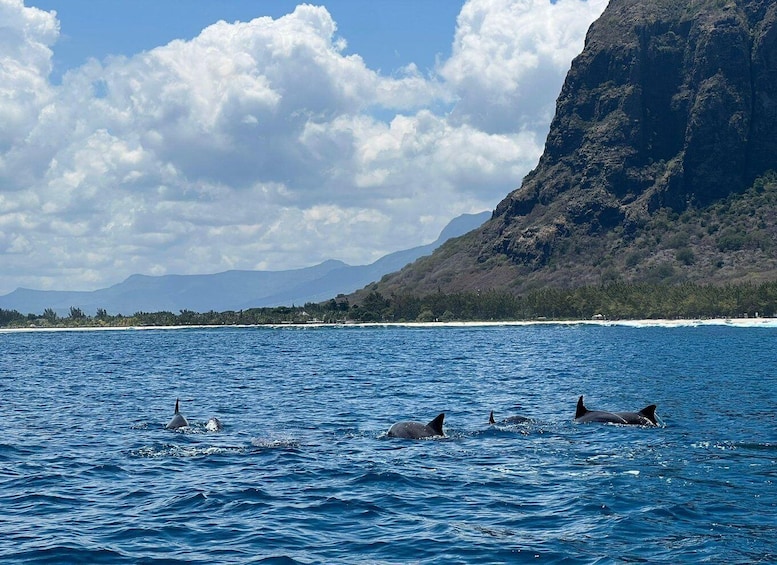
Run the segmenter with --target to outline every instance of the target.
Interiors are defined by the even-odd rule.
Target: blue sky
[[[452,217],[494,208],[538,161],[559,90],[572,58],[580,52],[588,26],[606,8],[607,0],[332,1],[305,5],[288,1],[130,0],[0,0],[0,262],[0,295],[19,288],[89,290],[116,284],[132,274],[204,274],[234,269],[285,270],[337,259],[353,265],[368,264],[387,253],[433,241]]]
[[[54,52],[55,75],[60,76],[64,70],[82,65],[90,57],[101,59],[110,55],[130,55],[165,44],[174,39],[193,39],[205,27],[219,20],[231,21],[247,21],[260,16],[280,17],[293,11],[299,2],[284,0],[140,0],[128,1],[62,0],[40,0],[29,4],[47,10],[56,10],[60,24],[61,35]],[[464,2],[459,0],[332,0],[324,4],[337,23],[338,33],[348,39],[347,53],[359,53],[368,66],[390,74],[395,69],[414,62],[421,70],[433,70],[438,56],[449,57],[457,16]]]

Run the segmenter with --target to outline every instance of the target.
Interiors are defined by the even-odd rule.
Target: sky
[[[121,282],[130,275],[205,274],[232,270],[286,270],[338,259],[352,265],[368,264],[388,253],[431,242],[454,216],[493,209],[537,163],[565,74],[582,47],[588,26],[603,12],[608,0],[332,0],[307,5],[283,0],[113,0],[0,0],[0,295],[18,289],[93,290]]]

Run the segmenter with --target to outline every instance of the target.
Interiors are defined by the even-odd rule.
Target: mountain
[[[491,219],[475,232],[448,242],[432,254],[369,287],[387,296],[392,293],[422,294],[487,289],[509,290],[517,294],[545,286],[568,287],[616,282],[722,283],[765,280],[777,278],[777,151],[777,4],[773,0],[612,0],[599,19],[589,28],[583,52],[573,61],[560,94],[543,153],[536,168],[497,207]]]
[[[92,291],[45,291],[20,288],[0,298],[0,308],[25,313],[41,313],[49,307],[60,315],[68,315],[71,307],[82,309],[83,313],[94,314],[99,307],[111,314],[130,315],[140,311],[151,312],[191,310],[196,312],[240,310],[256,307],[288,305],[322,301],[352,292],[389,273],[397,270],[420,257],[431,253],[448,239],[461,235],[479,226],[491,216],[490,211],[477,214],[466,214],[452,220],[434,243],[389,254],[369,265],[350,266],[340,261],[330,260],[312,267],[283,271],[242,271],[234,270],[210,275],[176,275],[156,276],[132,275],[124,281],[108,288]]]

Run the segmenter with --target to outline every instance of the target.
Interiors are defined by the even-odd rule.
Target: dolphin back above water
[[[656,405],[654,404],[650,405],[637,412],[615,412],[592,410],[586,408],[583,401],[583,396],[580,396],[577,405],[575,417],[575,421],[583,423],[592,422],[612,423],[626,425],[658,426],[658,423],[655,415]]]
[[[498,422],[495,420],[493,411],[491,411],[489,418],[489,425],[502,424],[510,425],[515,424],[519,424],[531,422],[531,418],[523,416],[517,415],[508,417],[503,419]]]
[[[213,432],[217,432],[223,430],[223,425],[221,421],[215,417],[211,417],[207,422],[205,426],[206,431]]]
[[[441,413],[426,425],[421,422],[411,421],[403,421],[393,424],[387,432],[388,437],[411,439],[419,439],[433,437],[444,436],[443,427],[444,413]]]
[[[166,426],[166,429],[173,430],[184,427],[186,427],[189,425],[186,419],[179,411],[179,398],[176,401],[174,414],[170,421]]]

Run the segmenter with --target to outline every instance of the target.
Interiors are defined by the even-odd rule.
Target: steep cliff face
[[[592,230],[611,229],[621,224],[633,230],[661,206],[681,211],[690,205],[702,206],[748,187],[757,176],[777,165],[777,4],[763,0],[741,1],[613,0],[600,19],[591,26],[583,53],[574,61],[559,99],[544,153],[537,168],[497,208],[495,215],[501,218],[502,251],[509,253],[516,247],[514,227],[523,227],[524,219],[540,208],[552,208],[557,215],[555,234],[565,236],[564,224],[586,224]],[[541,262],[548,251],[547,242],[539,242],[539,254],[530,252]],[[524,237],[517,237],[518,251],[527,247]],[[538,223],[547,224],[547,214],[543,214]]]
[[[492,219],[481,231],[440,250],[432,259],[382,283],[384,287],[411,291],[511,286],[518,290],[530,283],[596,283],[603,262],[626,280],[640,279],[640,265],[657,259],[644,250],[644,260],[627,266],[616,255],[633,250],[659,213],[671,218],[688,210],[698,213],[729,195],[744,192],[756,178],[777,167],[777,4],[772,0],[612,0],[602,16],[590,27],[583,52],[574,60],[558,100],[544,152],[536,168],[497,206]],[[710,272],[686,269],[687,280],[708,279]]]

